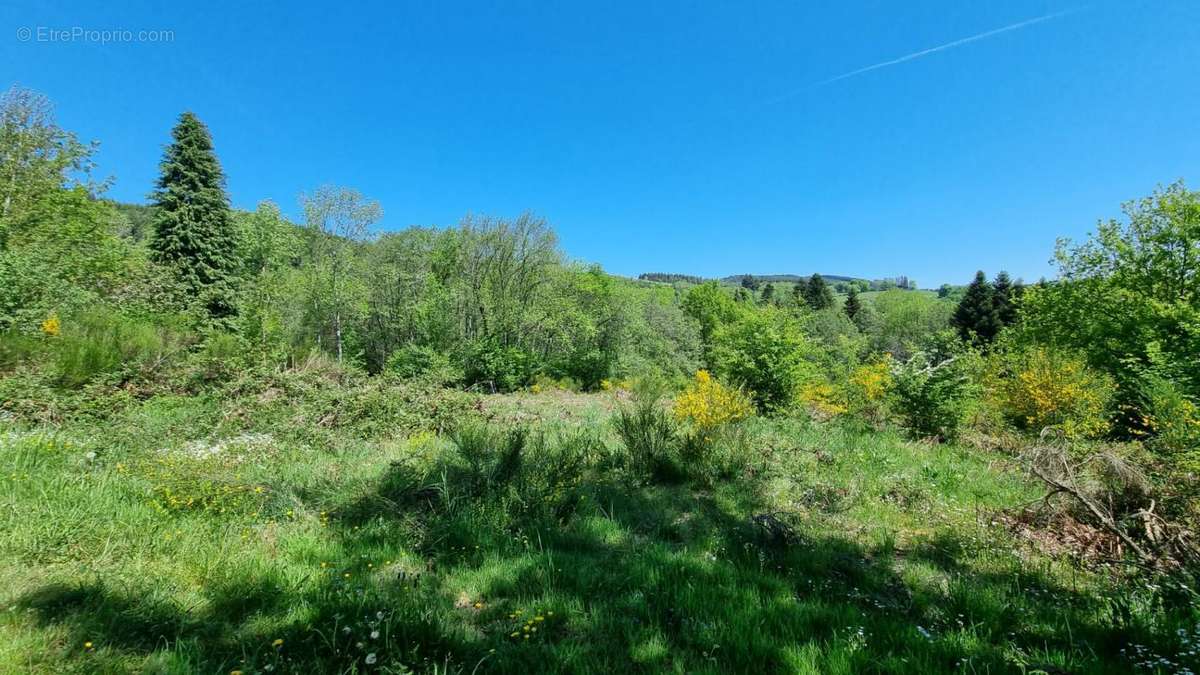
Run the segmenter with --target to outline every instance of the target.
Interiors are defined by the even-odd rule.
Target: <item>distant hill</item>
[[[871,279],[835,274],[821,274],[825,281],[834,286],[840,286],[836,291],[844,292],[847,285],[857,284],[861,291],[873,291],[886,290],[891,288],[916,289],[916,282],[905,275],[881,279]],[[715,279],[724,284],[741,285],[746,278],[752,279],[755,287],[762,284],[792,284],[809,279],[812,275],[786,274],[737,274]],[[698,284],[709,280],[699,276],[676,273],[662,273],[656,272],[639,274],[638,280],[665,283],[685,283]]]
[[[794,283],[802,279],[807,280],[811,275],[784,274],[766,275],[750,275],[738,274],[721,278],[721,282],[737,284],[746,276],[751,276],[757,281],[761,283]],[[829,282],[848,282],[856,280],[869,281],[869,280],[850,276],[822,273],[819,275]]]

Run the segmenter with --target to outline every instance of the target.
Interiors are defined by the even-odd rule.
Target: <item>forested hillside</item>
[[[1200,195],[1177,181],[1128,204],[1083,242],[1060,241],[1057,278],[1026,284],[996,269],[933,293],[906,277],[872,281],[841,276],[739,275],[722,281],[659,272],[628,280],[566,257],[550,224],[532,212],[392,230],[380,204],[350,187],[312,185],[291,221],[269,200],[246,212],[229,204],[221,143],[192,112],[178,117],[145,206],[114,203],[92,177],[95,145],[56,125],[49,99],[16,87],[0,99],[0,657],[0,672],[73,673],[737,672],[1192,673],[1200,664],[1197,526],[1200,511]]]

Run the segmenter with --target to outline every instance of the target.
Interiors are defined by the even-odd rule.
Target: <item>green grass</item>
[[[1167,584],[1140,582],[1044,555],[1000,526],[995,514],[1041,495],[1004,457],[956,447],[908,443],[894,434],[787,420],[749,420],[740,438],[752,452],[738,477],[651,482],[635,471],[610,424],[611,394],[486,397],[477,415],[529,426],[518,453],[503,430],[451,437],[380,424],[330,422],[329,405],[247,392],[239,395],[160,396],[103,420],[32,429],[12,427],[0,437],[0,672],[61,673],[132,672],[751,672],[848,673],[871,672],[1130,672],[1137,663],[1120,651],[1142,648],[1196,669],[1177,631],[1192,635],[1200,613]]]

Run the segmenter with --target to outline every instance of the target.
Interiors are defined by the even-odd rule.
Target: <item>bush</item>
[[[467,385],[480,385],[500,391],[507,392],[514,391],[528,385],[531,381],[535,372],[536,358],[516,347],[502,347],[489,342],[476,345],[470,352],[465,365],[465,376]]]
[[[894,385],[890,399],[892,408],[899,417],[903,426],[914,436],[949,441],[955,440],[977,397],[977,388],[971,376],[971,362],[977,358],[973,352],[948,353],[936,345],[924,351],[917,352],[906,362],[893,367],[892,374]]]
[[[469,470],[466,476],[468,494],[479,496],[494,493],[509,484],[520,471],[528,437],[527,430],[520,428],[504,431],[494,429],[481,422],[472,422],[460,426],[450,433],[450,438],[459,455],[466,461]]]
[[[1043,347],[1035,346],[1000,355],[1000,371],[994,375],[991,394],[1004,417],[1019,428],[1035,432],[1047,427],[1057,427],[1070,440],[1099,437],[1109,429],[1109,404],[1115,391],[1112,379],[1088,367],[1081,358]]]
[[[884,420],[887,397],[895,385],[893,374],[893,364],[890,358],[886,356],[870,363],[857,366],[850,374],[846,387],[847,406],[850,412],[872,423],[878,423]]]
[[[1183,392],[1182,388],[1170,380],[1155,374],[1144,377],[1141,394],[1143,403],[1142,421],[1147,438],[1147,445],[1169,465],[1182,473],[1200,474],[1200,406]]]
[[[56,365],[59,383],[68,387],[80,386],[101,375],[132,375],[137,369],[149,366],[166,355],[172,348],[170,336],[153,324],[97,311],[80,316],[74,321],[64,322],[61,335],[57,339],[61,341],[56,347]]]
[[[403,378],[413,378],[422,377],[446,386],[462,381],[462,369],[456,368],[448,356],[428,346],[410,344],[399,348],[389,357],[385,366],[385,371]]]
[[[660,403],[660,399],[656,392],[637,392],[633,403],[620,409],[614,419],[614,429],[628,451],[631,468],[638,474],[659,480],[677,478],[680,472],[677,461],[677,433],[670,415]]]
[[[738,389],[723,385],[712,377],[708,371],[700,370],[695,375],[693,382],[675,399],[673,409],[676,419],[689,425],[693,430],[702,435],[708,434],[726,425],[745,419],[753,414],[752,402],[746,394]]]
[[[798,322],[783,311],[773,308],[765,308],[759,311],[744,314],[738,320],[717,330],[714,340],[714,357],[717,373],[724,378],[748,389],[760,411],[776,411],[784,409],[796,401],[803,383],[810,379],[811,366],[805,359],[813,350],[802,333]]]

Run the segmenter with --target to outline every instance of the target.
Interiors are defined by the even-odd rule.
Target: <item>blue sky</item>
[[[0,77],[49,94],[63,125],[101,143],[100,174],[115,176],[111,198],[144,202],[171,126],[183,109],[196,112],[212,131],[234,205],[247,209],[268,198],[295,215],[298,194],[327,182],[354,187],[383,204],[386,228],[453,223],[468,212],[508,216],[532,209],[553,223],[568,254],[620,274],[660,271],[700,274],[822,272],[874,277],[908,274],[925,286],[966,282],[978,267],[1033,279],[1053,273],[1048,262],[1056,236],[1083,237],[1101,217],[1118,216],[1120,203],[1182,177],[1200,188],[1200,2],[1065,2],[1052,1],[944,2],[749,3],[403,2],[350,6],[252,6],[258,3],[122,3],[120,7],[0,1]],[[37,29],[173,30],[170,43],[45,42]]]

